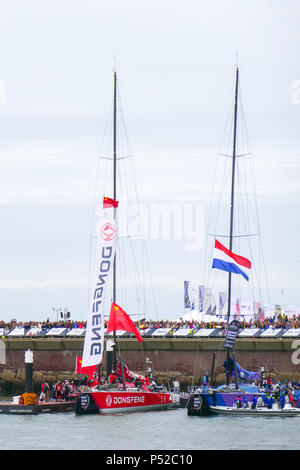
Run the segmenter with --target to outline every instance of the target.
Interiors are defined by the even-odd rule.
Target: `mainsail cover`
[[[103,210],[100,215],[96,230],[97,239],[96,254],[91,280],[91,297],[83,352],[82,365],[84,367],[100,364],[102,360],[104,345],[104,302],[110,276],[112,272],[116,246],[117,231],[116,226],[116,221],[108,215],[109,210]]]
[[[256,371],[248,371],[244,369],[237,363],[236,364],[237,374],[238,378],[244,380],[248,382],[256,381],[260,379],[260,373]],[[234,366],[234,362],[232,358],[229,358],[229,366],[230,374],[233,378],[235,375]],[[224,363],[224,367],[226,370],[227,366],[227,360],[225,360]]]

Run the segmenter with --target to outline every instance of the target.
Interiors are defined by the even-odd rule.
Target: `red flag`
[[[112,303],[110,313],[108,324],[107,333],[114,331],[120,330],[128,332],[132,332],[140,342],[144,342],[143,341],[137,329],[132,321],[128,315],[121,307],[114,303]]]
[[[142,382],[146,382],[146,380],[147,380],[145,376],[134,373],[128,369],[128,368],[126,364],[123,364],[123,368],[124,376],[125,379],[135,379],[139,378]],[[117,374],[120,376],[122,376],[121,367],[120,361],[118,361],[117,368]]]
[[[115,208],[119,207],[118,206],[119,201],[117,201],[111,198],[105,197],[104,196],[103,203],[103,207],[104,209],[113,207]]]
[[[125,379],[132,379],[134,378],[134,374],[130,371],[129,370],[125,364],[123,364],[123,368],[124,376]],[[117,374],[120,376],[122,376],[121,367],[120,361],[118,361],[117,368]]]
[[[82,362],[82,357],[76,356],[75,373],[80,374],[82,374],[92,376],[97,371],[97,367],[96,365],[92,366],[84,367],[81,366]]]

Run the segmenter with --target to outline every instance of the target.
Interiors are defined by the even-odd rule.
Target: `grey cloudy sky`
[[[56,318],[53,308],[68,307],[74,319],[86,319],[88,305],[89,243],[97,159],[112,98],[113,60],[116,56],[120,90],[127,128],[134,155],[140,199],[148,205],[150,201],[182,204],[195,201],[205,206],[210,189],[220,137],[232,102],[236,56],[238,50],[243,103],[255,158],[257,191],[272,302],[300,304],[298,272],[299,260],[299,125],[300,112],[299,22],[299,1],[236,0],[188,1],[101,0],[13,1],[1,3],[0,30],[0,66],[1,94],[0,117],[0,253],[0,317],[7,321],[13,316],[20,320]],[[183,311],[183,279],[201,279],[200,266],[203,260],[203,248],[198,251],[187,250],[185,240],[150,240],[148,244],[158,317],[177,318]]]

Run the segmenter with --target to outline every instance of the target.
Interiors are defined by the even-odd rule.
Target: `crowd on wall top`
[[[216,321],[205,322],[191,321],[180,319],[176,321],[172,320],[158,320],[160,321],[142,319],[133,323],[141,330],[144,330],[150,328],[170,328],[174,331],[181,329],[197,330],[203,328],[217,328],[226,331],[227,322],[224,319],[220,321],[216,317]],[[50,319],[43,321],[34,321],[18,322],[15,318],[7,322],[0,320],[0,329],[6,329],[23,328],[27,329],[34,328],[39,328],[43,330],[48,330],[52,328],[66,328],[70,329],[75,328],[86,328],[86,321],[65,320],[55,321],[50,321]],[[300,328],[300,315],[289,317],[282,314],[272,317],[267,317],[263,319],[254,319],[250,321],[246,321],[242,319],[237,319],[240,328],[256,328],[260,329],[275,328],[281,329]],[[105,320],[105,329],[107,326],[109,320]]]

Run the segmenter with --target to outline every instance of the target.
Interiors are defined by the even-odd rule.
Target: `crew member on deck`
[[[56,386],[56,398],[58,399],[62,399],[62,392],[63,392],[61,383],[59,381]]]
[[[116,375],[114,371],[112,371],[109,377],[109,383],[111,384],[115,384],[116,382]]]
[[[89,377],[87,381],[87,385],[92,388],[93,387],[97,387],[95,386],[99,385],[99,381],[96,378],[96,376],[91,376],[93,377]]]
[[[202,386],[202,392],[206,392],[208,387],[208,372],[205,372],[204,377],[203,375]]]

